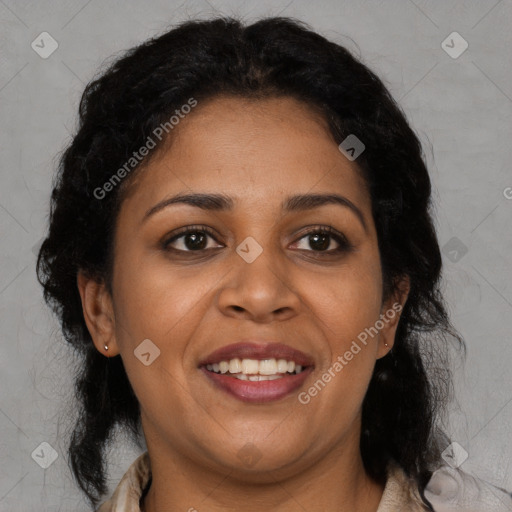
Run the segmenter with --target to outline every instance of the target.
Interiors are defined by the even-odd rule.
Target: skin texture
[[[247,404],[214,387],[198,368],[200,360],[216,349],[246,337],[283,342],[312,356],[316,367],[299,392],[307,389],[349,349],[353,340],[397,302],[406,303],[409,282],[404,281],[403,292],[382,305],[381,265],[369,194],[355,162],[350,162],[339,150],[324,121],[306,105],[291,98],[257,100],[223,97],[199,104],[172,133],[172,140],[134,179],[119,212],[116,229],[112,297],[104,285],[79,274],[78,281],[86,321],[96,348],[107,357],[120,354],[142,410],[142,424],[151,462],[153,482],[144,503],[144,512],[198,510],[296,511],[301,510],[376,512],[384,488],[366,475],[359,450],[361,406],[376,360],[391,350],[399,316],[395,315],[307,405],[300,404],[296,393],[267,404]],[[170,205],[144,220],[147,210],[174,194],[192,192],[221,193],[234,198],[233,211],[208,211],[184,204]],[[337,193],[349,199],[363,214],[366,230],[352,209],[334,204],[283,214],[280,203],[289,196],[309,193]],[[323,256],[305,232],[306,226],[334,227],[355,247],[349,251]],[[183,226],[209,226],[217,236],[214,240],[205,233],[204,251],[187,251],[186,238],[181,238],[166,249],[161,245]],[[147,338],[160,348],[160,356],[147,367],[134,356],[134,349]],[[250,235],[264,250],[254,262],[248,263],[237,254],[236,247]],[[251,467],[237,454],[248,442],[261,458]],[[335,239],[329,238],[327,250],[339,247]]]

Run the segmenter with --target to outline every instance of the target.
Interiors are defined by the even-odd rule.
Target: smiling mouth
[[[220,361],[216,363],[206,365],[207,371],[239,379],[239,380],[257,382],[281,379],[287,376],[293,375],[297,375],[303,372],[306,368],[292,360],[280,359],[273,358],[260,360],[254,359],[243,359],[235,358],[233,359]]]
[[[257,404],[263,404],[283,399],[290,396],[302,386],[314,369],[315,363],[313,357],[297,349],[282,343],[265,340],[256,340],[246,339],[239,342],[224,346],[214,351],[199,363],[198,368],[207,378],[207,382],[215,389],[223,392],[243,402]]]
[[[299,389],[313,370],[314,366],[303,366],[292,360],[282,359],[243,359],[236,358],[228,360],[223,360],[216,363],[209,363],[202,365],[199,369],[207,376],[209,381],[218,389],[243,402],[255,404],[264,404],[286,398]]]

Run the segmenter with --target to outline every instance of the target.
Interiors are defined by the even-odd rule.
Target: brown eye
[[[310,251],[329,254],[337,253],[350,250],[352,246],[344,236],[330,227],[319,227],[311,230],[301,237],[298,242],[295,243],[296,246],[301,243],[300,240],[305,240],[303,247],[296,247],[300,250]]]
[[[189,227],[182,230],[163,243],[165,249],[181,252],[196,252],[206,250],[215,247],[208,247],[208,239],[213,239],[216,243],[216,239],[213,233],[209,228],[203,227]]]
[[[179,238],[183,238],[183,244],[187,250],[201,250],[206,248],[208,242],[207,237],[208,236],[201,232],[190,232],[182,236]]]
[[[326,251],[330,246],[333,240],[331,235],[323,233],[308,234],[309,241],[309,245],[313,250],[318,251]]]

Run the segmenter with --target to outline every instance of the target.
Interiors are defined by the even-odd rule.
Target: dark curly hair
[[[78,130],[62,157],[52,193],[49,231],[38,254],[37,273],[47,302],[58,316],[66,339],[81,359],[75,375],[75,395],[81,407],[69,444],[69,460],[76,480],[94,507],[106,491],[105,449],[116,427],[124,429],[139,447],[141,437],[140,408],[119,356],[108,358],[96,351],[84,320],[77,284],[78,270],[105,283],[110,291],[114,257],[112,244],[116,217],[128,183],[133,183],[133,176],[147,164],[154,152],[147,156],[122,183],[100,200],[94,191],[103,186],[161,124],[192,96],[199,102],[221,95],[258,99],[284,96],[296,98],[322,114],[338,144],[349,134],[355,134],[367,147],[356,161],[370,192],[382,266],[384,301],[395,291],[402,276],[409,276],[411,289],[397,329],[394,348],[377,362],[363,403],[360,447],[366,471],[378,481],[385,481],[387,464],[394,460],[417,484],[425,504],[432,510],[423,491],[448,441],[440,426],[453,389],[449,364],[449,337],[456,341],[456,350],[465,351],[465,343],[450,321],[440,287],[442,261],[431,212],[431,184],[420,143],[401,110],[379,78],[345,48],[317,34],[301,21],[281,17],[265,18],[247,26],[235,18],[221,17],[205,21],[186,21],[175,28],[126,52],[87,86],[80,101]]]

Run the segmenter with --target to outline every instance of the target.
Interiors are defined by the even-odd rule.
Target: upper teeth
[[[289,373],[300,373],[304,368],[293,361],[288,361],[284,359],[280,359],[276,360],[275,358],[262,360],[248,359],[242,359],[236,358],[228,361],[220,361],[219,363],[207,364],[206,368],[211,371],[218,373],[244,374],[247,375],[251,374],[256,375],[271,375]]]

